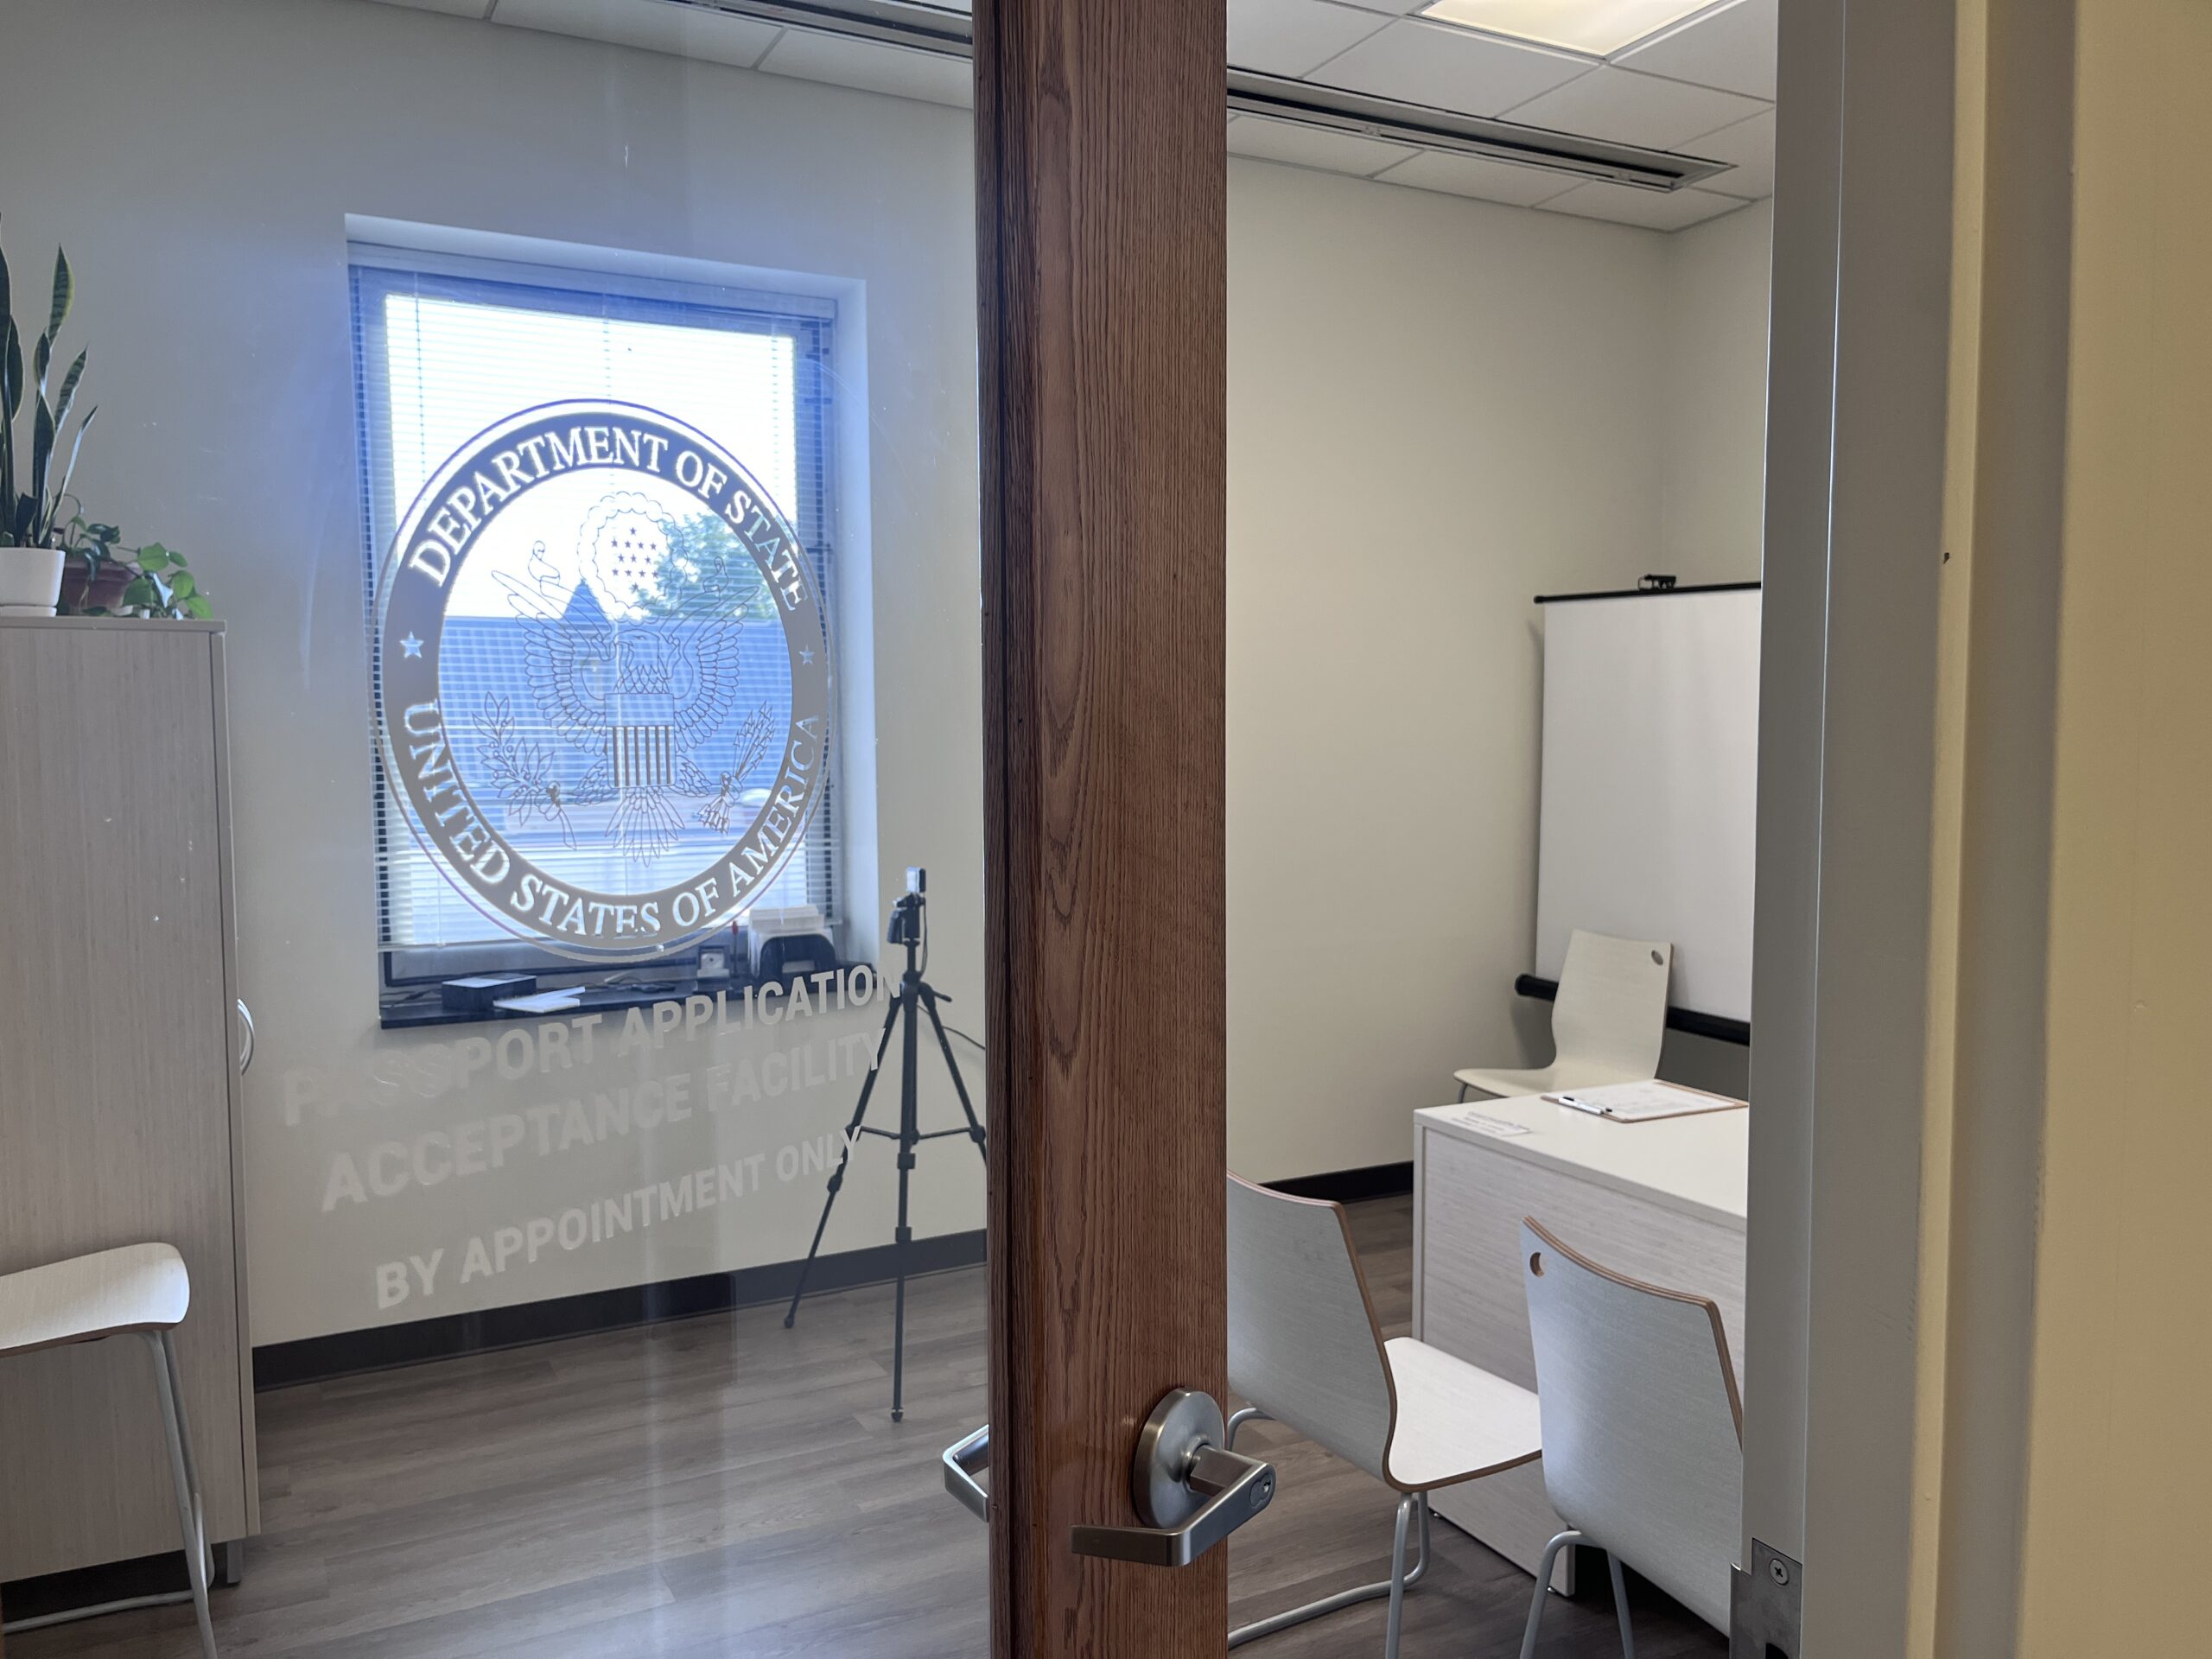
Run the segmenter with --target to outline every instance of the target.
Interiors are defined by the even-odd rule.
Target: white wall
[[[1514,998],[1512,978],[1532,967],[1541,646],[1536,593],[1624,586],[1662,563],[1664,512],[1674,499],[1753,503],[1752,524],[1734,566],[1684,568],[1686,579],[1757,575],[1758,419],[1764,406],[1764,223],[1741,213],[1684,238],[1235,160],[1230,175],[1229,764],[1230,1154],[1240,1172],[1266,1179],[1396,1161],[1411,1155],[1410,1109],[1451,1097],[1454,1068],[1547,1058],[1548,1007]],[[1741,1050],[1674,1041],[1669,1074],[1739,1087]],[[1743,353],[1672,348],[1681,327],[1713,340],[1757,335],[1760,360],[1750,374]],[[1756,289],[1757,320],[1732,330],[1720,309]],[[1725,290],[1681,276],[1689,263],[1726,276]],[[1707,449],[1677,430],[1686,403]]]
[[[345,215],[376,216],[829,276],[844,284],[849,380],[841,429],[847,829],[878,832],[850,903],[862,939],[909,862],[931,867],[934,981],[956,998],[949,1016],[982,1035],[977,514],[970,127],[963,112],[347,0],[207,0],[158,8],[102,0],[10,0],[4,43],[17,61],[98,61],[105,119],[86,122],[67,77],[24,81],[0,105],[0,213],[21,295],[60,238],[77,266],[99,420],[81,478],[98,514],[195,553],[230,626],[241,957],[262,1041],[248,1090],[247,1173],[257,1343],[796,1257],[819,1206],[819,1171],[777,1180],[776,1158],[841,1128],[857,1084],[842,1039],[874,1030],[881,1008],[607,1053],[578,1074],[452,1079],[454,1033],[399,1038],[377,1029],[360,536],[345,278]],[[1230,1002],[1232,1159],[1262,1179],[1403,1159],[1409,1109],[1442,1098],[1453,1065],[1542,1051],[1544,1008],[1510,997],[1532,939],[1539,591],[1619,582],[1656,565],[1676,484],[1679,296],[1684,239],[1237,160],[1230,176]],[[688,1076],[702,1096],[711,1065],[763,1080],[764,1096],[657,1130],[325,1210],[339,1162],[626,1082]],[[454,1282],[467,1240],[709,1163],[762,1154],[761,1191],[655,1232]],[[915,1226],[924,1236],[981,1225],[981,1176],[964,1141],[923,1152]],[[827,1248],[888,1238],[890,1158],[865,1148]],[[378,1307],[375,1268],[446,1249],[436,1293]],[[1698,233],[1738,280],[1750,255],[1739,214]],[[1699,394],[1715,436],[1742,427],[1740,351],[1728,396]],[[942,1124],[957,1110],[925,1064],[924,1112]],[[1692,449],[1697,465],[1756,468],[1756,455]]]
[[[1667,238],[1665,352],[1666,407],[1660,565],[1688,582],[1751,580],[1759,575],[1763,533],[1764,432],[1771,201],[1768,200]]]

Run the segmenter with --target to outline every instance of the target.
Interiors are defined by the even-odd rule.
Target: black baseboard
[[[160,1554],[83,1567],[0,1584],[0,1600],[4,1600],[8,1620],[30,1619],[130,1599],[189,1593],[189,1577],[185,1554],[179,1549]],[[218,1542],[213,1545],[217,1585],[239,1582],[242,1542]]]
[[[1294,1197],[1325,1199],[1346,1204],[1382,1198],[1409,1195],[1413,1190],[1413,1165],[1409,1160],[1325,1173],[1263,1183],[1270,1189]]]
[[[791,1294],[803,1263],[796,1260],[738,1270],[553,1299],[508,1307],[455,1314],[255,1348],[253,1355],[254,1387],[264,1390],[783,1300]],[[817,1257],[807,1282],[809,1296],[892,1281],[898,1268],[896,1247],[887,1244]],[[906,1268],[914,1275],[975,1266],[985,1261],[985,1233],[978,1230],[914,1240]]]

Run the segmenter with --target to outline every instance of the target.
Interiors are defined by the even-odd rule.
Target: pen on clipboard
[[[1599,1116],[1612,1116],[1611,1109],[1603,1103],[1587,1101],[1569,1093],[1544,1094],[1540,1097],[1548,1102]]]

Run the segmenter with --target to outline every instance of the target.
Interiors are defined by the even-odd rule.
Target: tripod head
[[[906,872],[906,892],[893,903],[887,931],[887,943],[905,946],[911,953],[925,942],[926,870],[920,867],[909,867]]]

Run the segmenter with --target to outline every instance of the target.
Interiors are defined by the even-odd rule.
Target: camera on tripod
[[[906,892],[893,903],[887,931],[887,942],[895,945],[919,947],[924,942],[926,871],[923,867],[909,867],[906,871]]]
[[[980,1154],[986,1154],[987,1131],[970,1099],[937,1007],[943,996],[923,977],[926,957],[925,869],[908,867],[906,893],[895,900],[890,914],[886,939],[906,950],[905,966],[888,1005],[872,1065],[861,1086],[844,1139],[844,1150],[829,1177],[823,1208],[785,1314],[784,1325],[792,1327],[854,1151],[862,1136],[880,1137],[896,1143],[898,1196],[893,1237],[894,1287],[891,1418],[903,1421],[906,1293],[913,1237],[910,1217],[910,1179],[921,1142],[956,1135],[969,1138]],[[925,1131],[918,1126],[919,1021],[925,1017],[964,1117],[964,1126]],[[868,1106],[894,1031],[900,1036],[899,1127],[894,1130],[866,1124]]]

